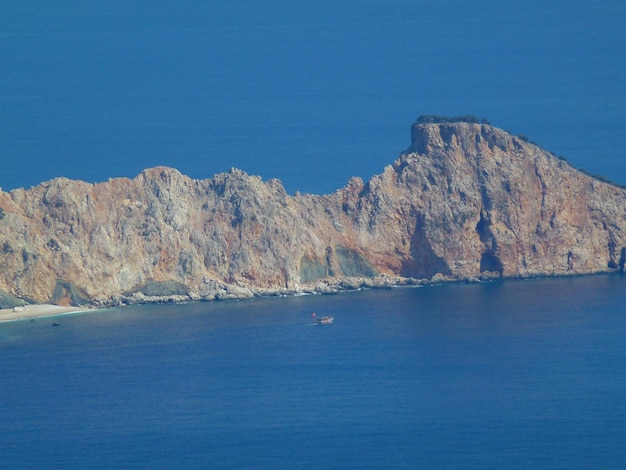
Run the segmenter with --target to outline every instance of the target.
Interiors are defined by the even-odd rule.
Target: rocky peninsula
[[[584,274],[624,270],[626,261],[626,190],[583,173],[533,143],[487,124],[467,122],[416,122],[411,128],[412,145],[370,182],[354,177],[344,187],[329,195],[296,194],[290,197],[276,178],[265,182],[238,169],[203,180],[194,180],[168,167],[149,168],[133,179],[119,178],[96,184],[58,178],[29,189],[0,192],[0,308],[10,308],[23,303],[106,306],[143,302],[230,299],[269,295],[284,295],[451,280]]]

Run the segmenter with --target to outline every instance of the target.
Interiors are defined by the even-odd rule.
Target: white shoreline
[[[95,309],[87,307],[70,307],[48,304],[30,304],[22,307],[18,307],[10,309],[0,309],[0,323],[7,322],[24,320],[68,314],[85,312],[95,310]]]

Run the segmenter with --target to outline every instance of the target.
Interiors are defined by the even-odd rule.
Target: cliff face
[[[488,125],[456,123],[452,124],[418,124],[412,128],[412,146],[381,174],[364,183],[357,177],[332,195],[287,195],[279,180],[265,181],[235,169],[207,180],[193,180],[165,166],[147,170],[133,179],[115,179],[95,185],[59,178],[25,191],[0,192],[0,291],[34,301],[79,304],[93,301],[107,303],[123,295],[140,301],[155,294],[207,299],[250,296],[257,293],[307,290],[324,280],[360,277],[382,279],[449,277],[453,278],[504,277],[590,273],[624,268],[626,253],[626,191],[589,177],[536,146]]]

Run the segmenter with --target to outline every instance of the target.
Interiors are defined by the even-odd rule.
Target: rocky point
[[[353,177],[346,186],[329,195],[287,194],[279,180],[265,181],[236,169],[205,180],[193,180],[168,167],[146,169],[134,179],[119,178],[96,184],[58,178],[29,189],[0,192],[0,302],[6,306],[23,299],[30,302],[111,305],[128,302],[242,298],[258,295],[332,291],[360,287],[447,280],[579,274],[624,270],[626,255],[626,191],[581,172],[537,146],[488,124],[462,123],[424,123],[412,125],[412,145],[377,176],[366,182]]]

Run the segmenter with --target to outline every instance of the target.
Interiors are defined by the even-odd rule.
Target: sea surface
[[[145,168],[164,164],[200,180],[235,167],[266,179],[280,178],[288,192],[330,193],[346,185],[351,175],[367,179],[379,173],[410,145],[410,126],[420,114],[477,115],[515,134],[522,134],[576,166],[626,185],[626,3],[622,0],[585,1],[573,0],[375,0],[163,1],[2,0],[0,8],[0,184],[4,191],[34,185],[58,176],[98,183],[113,177],[134,177]]]
[[[626,464],[626,279],[621,275],[451,285],[245,301],[130,307],[50,319],[0,324],[0,468],[390,468],[625,468]],[[164,164],[200,180],[236,167],[265,179],[280,178],[288,192],[329,193],[345,185],[352,175],[370,179],[410,145],[409,127],[419,114],[478,115],[515,134],[520,133],[579,167],[626,185],[626,1],[585,2],[573,0],[379,0],[159,1],[5,0],[0,3],[0,186],[4,192],[61,176],[96,183],[115,177],[133,177],[146,168]],[[335,316],[333,325],[312,326],[312,312]]]
[[[626,464],[626,293],[623,274],[360,291],[334,295],[126,307],[82,314],[0,324],[0,442],[1,468],[352,468],[356,469],[475,468],[603,468],[623,468]],[[319,326],[312,324],[312,313],[334,316],[334,324]]]

